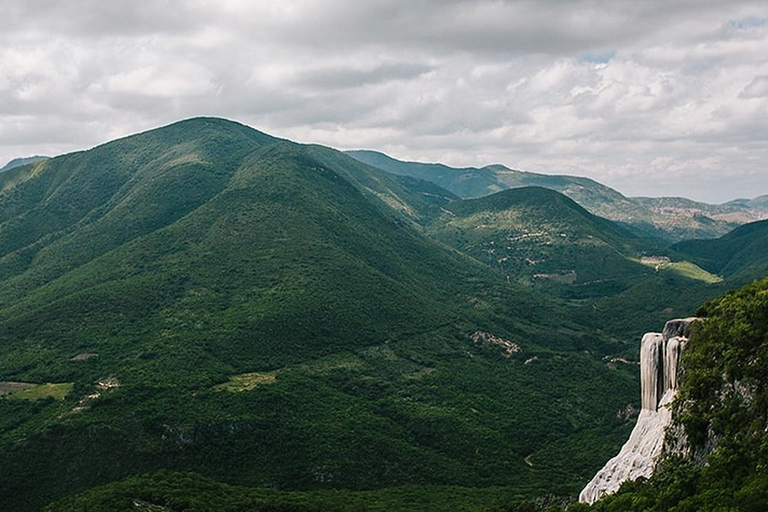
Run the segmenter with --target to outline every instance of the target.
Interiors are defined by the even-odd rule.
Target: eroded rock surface
[[[665,430],[672,420],[669,406],[677,393],[680,356],[684,349],[691,331],[691,326],[698,318],[687,318],[668,321],[662,333],[646,333],[641,341],[641,387],[642,409],[629,439],[623,446],[618,455],[608,461],[581,492],[579,498],[580,502],[592,504],[604,495],[616,492],[624,481],[652,476],[657,460],[664,449]]]

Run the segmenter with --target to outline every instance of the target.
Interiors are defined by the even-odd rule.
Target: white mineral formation
[[[662,333],[648,333],[643,336],[640,353],[642,409],[629,439],[623,446],[618,455],[608,461],[581,492],[579,498],[580,502],[592,504],[604,495],[616,492],[623,482],[641,477],[650,477],[653,473],[656,462],[664,447],[665,428],[671,423],[671,412],[668,407],[674,398],[678,387],[678,367],[681,354],[688,340],[691,325],[697,318],[688,318],[668,321]]]

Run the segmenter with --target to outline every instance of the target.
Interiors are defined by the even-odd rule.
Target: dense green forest
[[[764,511],[768,505],[768,476],[765,470],[768,458],[765,436],[768,398],[766,394],[768,330],[768,278],[705,304],[697,314],[706,319],[696,330],[684,358],[681,392],[674,406],[675,422],[688,441],[686,452],[667,456],[651,479],[625,483],[617,494],[608,496],[591,506],[549,498],[530,500],[506,488],[475,489],[425,486],[392,488],[387,490],[358,492],[334,491],[288,492],[227,486],[193,474],[162,472],[130,479],[89,491],[83,495],[58,502],[48,510],[105,512],[144,503],[164,506],[167,510],[214,511],[274,510],[279,511],[339,511],[432,510],[532,512],[537,511],[597,512],[736,511]]]
[[[3,171],[0,180],[0,502],[7,511],[76,510],[362,510],[430,510],[504,510],[558,505],[568,500],[619,447],[632,428],[639,400],[637,336],[671,317],[686,315],[735,284],[681,259],[683,253],[642,238],[611,221],[595,217],[558,192],[527,187],[468,202],[428,181],[390,174],[331,149],[287,142],[227,120],[200,117],[82,151]],[[527,266],[500,266],[487,258],[487,245],[532,230],[548,230],[557,236],[511,248],[509,258],[545,257],[552,270],[578,268],[575,280],[537,286]],[[671,265],[657,270],[641,260],[644,255],[667,254]],[[581,287],[611,270],[611,281]]]

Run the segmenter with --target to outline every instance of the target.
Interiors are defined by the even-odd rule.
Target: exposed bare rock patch
[[[476,331],[471,336],[471,338],[475,344],[492,344],[501,347],[504,351],[505,357],[509,357],[513,354],[523,352],[519,345],[513,342],[484,331]]]
[[[99,355],[95,353],[82,353],[70,358],[70,361],[85,361],[91,359],[100,357],[99,356]]]

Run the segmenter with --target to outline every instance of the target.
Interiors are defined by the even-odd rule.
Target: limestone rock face
[[[672,420],[669,406],[677,393],[680,356],[684,349],[691,331],[691,326],[698,318],[688,318],[668,321],[662,333],[648,333],[643,336],[640,353],[642,409],[629,439],[623,446],[618,455],[611,459],[593,478],[580,494],[579,502],[592,504],[603,496],[617,491],[623,482],[639,478],[652,476],[658,458],[664,449],[665,430]]]

